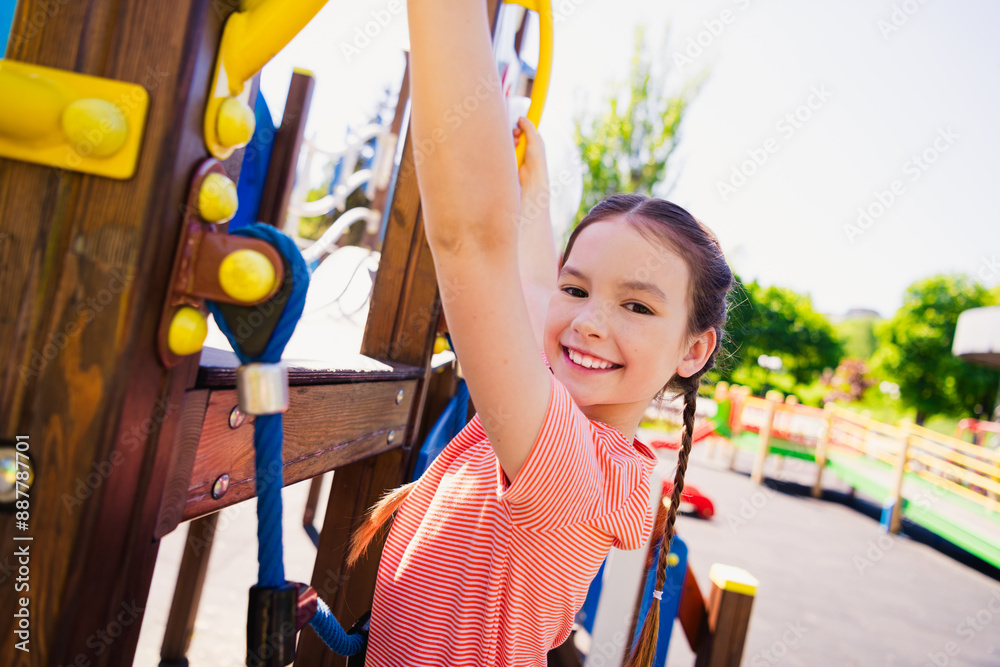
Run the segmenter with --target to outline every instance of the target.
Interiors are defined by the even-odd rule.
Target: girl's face
[[[545,326],[544,349],[555,376],[563,383],[587,417],[614,426],[629,436],[649,403],[676,371],[687,377],[701,368],[707,356],[699,354],[687,333],[689,271],[683,258],[660,242],[650,242],[622,218],[618,217],[591,224],[579,234],[558,277],[557,288],[549,304]]]

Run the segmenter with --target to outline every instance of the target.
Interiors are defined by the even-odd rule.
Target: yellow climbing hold
[[[438,354],[442,352],[450,349],[447,339],[443,336],[438,336],[435,341],[433,352],[434,354]]]
[[[246,145],[252,137],[255,129],[255,120],[254,111],[243,101],[234,97],[228,97],[220,103],[216,124],[216,133],[221,144],[230,148],[240,147]]]
[[[193,354],[201,350],[207,335],[207,318],[201,311],[189,306],[182,306],[175,314],[171,322],[168,332],[168,348],[174,355],[183,356]]]
[[[61,125],[71,147],[83,157],[106,158],[118,152],[125,143],[128,133],[126,117],[116,105],[103,99],[88,98],[74,101],[66,107],[61,116]]]
[[[222,173],[211,172],[203,180],[199,191],[198,200],[199,212],[202,218],[211,223],[215,223],[230,220],[237,211],[238,201],[236,184]]]
[[[274,287],[276,274],[274,266],[266,256],[255,250],[243,249],[232,252],[223,259],[219,267],[219,283],[227,295],[240,302],[250,303],[258,301],[266,296]]]
[[[677,566],[680,561],[680,559],[678,555],[674,553],[668,553],[668,564],[671,568]]]

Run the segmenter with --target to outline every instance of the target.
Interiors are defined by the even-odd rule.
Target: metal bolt
[[[395,401],[398,406],[403,401],[404,395],[404,391],[401,389],[397,392]]]
[[[217,500],[223,497],[228,489],[230,479],[228,474],[221,474],[215,481],[213,485],[212,492],[213,498]]]
[[[394,441],[395,437],[395,432],[394,430],[390,430],[387,436],[387,444],[391,444]]]
[[[246,416],[240,409],[239,406],[235,406],[232,410],[229,417],[229,425],[231,429],[237,429],[244,423]]]

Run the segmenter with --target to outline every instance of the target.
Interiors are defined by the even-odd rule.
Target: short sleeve
[[[653,513],[650,503],[650,480],[651,464],[641,465],[636,461],[634,465],[621,466],[619,473],[621,478],[616,486],[617,498],[612,498],[609,503],[610,511],[594,520],[592,524],[613,536],[613,547],[623,550],[633,550],[644,546],[649,539],[653,524]],[[650,451],[650,456],[655,457]]]
[[[550,402],[543,424],[529,456],[512,484],[508,483],[500,464],[496,464],[498,498],[508,509],[513,523],[520,527],[535,530],[558,528],[590,519],[599,503],[603,485],[602,473],[589,420],[575,404],[568,391],[554,376],[550,375],[552,384]]]

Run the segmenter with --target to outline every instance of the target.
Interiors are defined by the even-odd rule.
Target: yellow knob
[[[214,223],[229,220],[236,213],[238,205],[237,189],[235,183],[223,174],[211,172],[203,180],[199,191],[198,200],[199,212],[202,218],[209,222]]]
[[[255,302],[263,298],[272,290],[275,283],[276,272],[274,267],[268,258],[258,251],[246,249],[234,251],[225,257],[220,264],[218,277],[220,285],[227,295],[240,302]]]
[[[180,356],[193,354],[201,350],[207,335],[207,318],[201,311],[189,306],[183,306],[176,312],[171,322],[168,332],[168,347],[173,354]]]
[[[128,128],[125,116],[117,106],[103,99],[89,98],[75,101],[67,106],[61,117],[61,125],[71,145],[81,156],[103,158],[108,157],[119,151],[126,141]]]
[[[216,125],[216,131],[220,144],[230,148],[236,148],[246,145],[252,137],[255,129],[255,120],[254,111],[243,101],[233,97],[228,97],[220,103]]]
[[[669,553],[667,558],[668,564],[671,568],[677,566],[680,561],[679,556],[673,553]]]
[[[438,336],[435,341],[434,350],[433,348],[434,355],[450,349],[446,338],[442,336]]]

